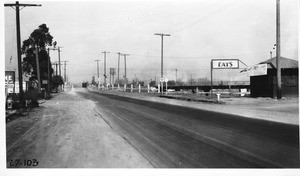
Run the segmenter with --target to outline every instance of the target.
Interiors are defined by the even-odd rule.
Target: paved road
[[[79,95],[96,102],[96,106],[99,114],[107,123],[143,155],[154,167],[171,168],[175,167],[192,168],[200,168],[204,167],[213,168],[267,168],[280,167],[289,168],[300,167],[299,160],[299,126],[293,125],[286,125],[278,123],[260,120],[247,119],[236,116],[176,106],[150,102],[122,97],[104,94],[84,90],[75,92]]]

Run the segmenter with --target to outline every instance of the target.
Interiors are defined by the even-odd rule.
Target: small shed
[[[277,97],[277,74],[276,57],[274,57],[268,60],[258,63],[261,64],[267,63],[268,67],[267,71],[267,75],[253,76],[250,77],[250,81],[251,97],[273,97],[271,98]],[[298,89],[299,89],[298,84],[298,61],[290,59],[283,57],[281,57],[280,63],[281,67],[282,89],[282,97],[298,97],[299,94]]]

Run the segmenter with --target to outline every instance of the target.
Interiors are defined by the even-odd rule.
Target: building
[[[268,68],[267,71],[267,75],[253,76],[250,77],[250,81],[251,97],[270,97],[274,98],[277,97],[277,70],[276,61],[276,57],[270,59],[260,63],[258,64],[262,64],[267,63]],[[298,97],[299,93],[298,90],[299,90],[298,83],[298,61],[282,57],[281,58],[280,63],[281,67],[282,85],[282,97]]]

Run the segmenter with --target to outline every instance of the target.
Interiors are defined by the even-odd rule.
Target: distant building
[[[267,63],[268,67],[267,71],[267,75],[253,76],[250,77],[250,81],[251,97],[271,97],[273,98],[277,96],[277,74],[276,57],[270,59],[260,63],[258,64],[262,64]],[[281,67],[282,85],[282,97],[298,97],[299,95],[298,88],[299,90],[298,83],[298,61],[282,57],[281,58],[280,63]]]

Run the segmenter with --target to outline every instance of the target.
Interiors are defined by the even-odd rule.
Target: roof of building
[[[280,64],[282,69],[291,68],[298,68],[298,61],[290,59],[283,57],[281,57],[280,62]],[[268,68],[277,68],[276,63],[276,57],[274,57],[272,58],[267,60],[260,63],[261,64],[266,63],[268,64]]]

